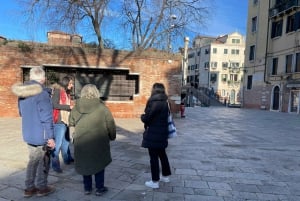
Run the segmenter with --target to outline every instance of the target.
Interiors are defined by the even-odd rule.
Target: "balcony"
[[[238,67],[230,67],[229,70],[230,73],[239,73],[240,72],[240,68]]]
[[[240,85],[241,83],[241,81],[239,80],[228,80],[227,83],[229,85]]]
[[[300,0],[282,0],[282,1],[274,5],[274,7],[269,9],[269,17],[273,17],[277,16],[281,14],[284,14],[284,12],[287,12],[295,8],[295,7],[299,7],[300,5]]]

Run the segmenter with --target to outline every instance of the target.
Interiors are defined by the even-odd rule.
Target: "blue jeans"
[[[67,127],[65,124],[61,123],[62,124],[54,124],[54,131],[55,145],[55,149],[54,154],[52,158],[52,168],[55,170],[59,170],[60,168],[59,154],[61,150],[61,153],[62,157],[65,164],[69,164],[73,159],[71,156],[69,145],[69,141],[67,140],[66,139],[65,134],[66,136]]]
[[[96,189],[100,189],[104,187],[104,174],[105,170],[103,168],[103,170],[95,174],[95,183]],[[91,191],[92,189],[92,175],[83,175],[83,179],[84,189],[86,191]]]

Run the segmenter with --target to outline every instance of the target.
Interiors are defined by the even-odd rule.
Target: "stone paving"
[[[62,167],[65,172],[58,174],[50,170],[49,183],[57,188],[56,192],[46,197],[39,198],[35,197],[24,199],[23,194],[26,161],[28,156],[26,144],[22,140],[20,132],[20,118],[0,118],[0,201],[15,200],[55,200],[60,201],[79,200],[88,201],[92,200],[111,201],[242,201],[300,201],[300,120],[298,115],[258,110],[250,110],[237,108],[215,107],[195,107],[186,109],[186,118],[182,119],[176,118],[175,122],[178,130],[178,137],[169,140],[169,146],[167,150],[173,174],[170,183],[161,183],[159,189],[153,190],[144,186],[144,182],[150,178],[149,156],[146,149],[140,148],[143,126],[139,119],[116,119],[118,128],[116,141],[111,143],[113,161],[106,169],[105,184],[110,190],[100,198],[93,195],[84,195],[81,176],[76,173],[72,165]]]

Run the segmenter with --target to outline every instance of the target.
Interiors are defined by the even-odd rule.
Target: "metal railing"
[[[269,17],[272,17],[277,15],[283,12],[284,11],[286,11],[293,8],[294,7],[299,7],[300,5],[300,0],[284,0],[286,1],[282,1],[274,5],[275,6],[269,9]]]

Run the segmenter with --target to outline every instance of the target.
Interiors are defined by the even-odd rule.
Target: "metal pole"
[[[183,78],[182,77],[183,81],[183,86],[186,85],[186,73],[188,62],[187,52],[188,50],[189,39],[190,38],[186,37],[184,39],[184,53],[183,64],[183,68],[182,72]]]

